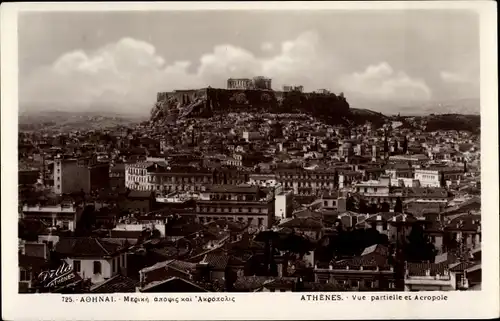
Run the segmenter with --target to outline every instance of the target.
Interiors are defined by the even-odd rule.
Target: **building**
[[[93,284],[102,282],[120,273],[126,274],[127,264],[127,256],[124,249],[118,244],[91,237],[61,237],[55,248],[55,252],[66,261],[82,279],[90,279]]]
[[[176,191],[202,191],[204,184],[213,184],[215,178],[213,172],[205,168],[200,168],[189,166],[177,166],[167,167],[165,163],[151,162],[138,162],[140,163],[127,164],[125,172],[125,183],[126,187],[133,190],[146,191],[155,191],[163,193],[168,193]]]
[[[322,203],[321,209],[325,210],[334,211],[341,213],[346,211],[346,198],[342,196],[337,192],[324,192],[321,199]]]
[[[326,266],[319,266],[317,264],[314,268],[315,282],[322,284],[331,283],[356,290],[364,289],[374,291],[396,291],[403,287],[397,281],[396,274],[393,266],[388,263],[388,249],[382,245],[374,245],[365,249],[360,256],[333,262]]]
[[[125,187],[126,186],[125,181],[125,164],[121,163],[120,163],[110,168],[109,173],[109,180],[110,180],[109,184],[111,188],[120,189]]]
[[[385,166],[385,173],[390,176],[391,179],[396,180],[400,179],[401,178],[406,178],[413,179],[413,168],[407,164],[403,163],[397,163],[393,164],[389,164]]]
[[[283,191],[279,193],[276,194],[275,201],[275,217],[279,219],[288,218],[292,217],[294,207],[293,202],[293,195],[292,191],[288,190],[290,191]]]
[[[262,76],[258,76],[253,78],[253,87],[254,89],[267,90],[271,90],[272,88],[272,80],[269,78],[267,78]]]
[[[83,209],[71,203],[61,203],[61,204],[52,206],[52,205],[39,205],[31,206],[26,204],[22,206],[21,219],[33,219],[42,221],[49,227],[58,227],[62,230],[75,231],[77,222],[80,218]]]
[[[274,218],[275,204],[275,197],[274,190],[257,186],[243,185],[214,185],[208,187],[205,191],[200,193],[200,198],[196,203],[196,214],[197,218],[201,223],[208,222],[220,219],[225,219],[232,221],[247,222],[254,226],[262,228],[269,228],[273,222]]]
[[[243,131],[242,136],[243,139],[247,142],[248,142],[261,139],[261,135],[259,132],[255,132]]]
[[[436,167],[430,167],[432,168],[415,169],[415,179],[420,181],[420,185],[423,187],[441,187],[441,177],[443,174],[447,185],[448,184],[453,183],[459,180],[463,176],[464,172],[462,168]]]
[[[390,178],[387,176],[381,176],[379,180],[373,180],[361,182],[356,184],[354,188],[356,192],[363,196],[368,202],[373,203],[381,203],[386,202],[390,204],[395,201],[390,192]]]
[[[63,158],[56,158],[54,161],[54,193],[59,194],[64,194],[84,191],[86,193],[103,188],[107,188],[109,185],[109,162],[98,162],[96,157],[88,157],[86,158],[73,159]]]
[[[407,263],[405,271],[404,285],[405,291],[446,291],[455,290],[457,285],[455,273],[449,271],[449,266],[447,262],[440,263]]]
[[[316,191],[333,190],[335,187],[336,174],[334,170],[326,169],[315,169],[309,170],[302,168],[294,167],[296,168],[279,168],[275,171],[278,182],[282,185],[284,189],[291,189],[295,195],[316,195]]]
[[[267,90],[271,90],[272,86],[272,79],[261,76],[257,76],[252,79],[248,78],[229,78],[227,81],[227,89],[240,89],[247,90],[252,89]]]
[[[407,214],[391,212],[383,212],[371,215],[367,215],[364,220],[358,215],[358,222],[356,226],[366,229],[374,229],[382,234],[387,235],[389,242],[405,242],[406,238],[410,235],[413,225],[417,222],[416,218],[411,215]]]
[[[233,79],[235,78],[231,78],[227,80],[227,88],[230,89],[253,89],[253,82],[251,79],[247,78],[241,78]]]
[[[303,86],[301,85],[284,85],[283,87],[283,91],[286,92],[298,92],[302,93],[303,91]]]
[[[18,173],[18,185],[32,185],[36,184],[41,176],[40,170],[36,169],[28,169],[26,170],[19,170]]]

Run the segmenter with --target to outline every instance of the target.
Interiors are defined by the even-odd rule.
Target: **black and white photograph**
[[[7,138],[2,130],[2,140],[13,141],[17,150],[17,177],[14,172],[9,187],[17,205],[3,215],[16,216],[6,228],[17,235],[16,266],[7,278],[17,277],[17,292],[21,298],[44,294],[83,295],[108,302],[110,294],[133,294],[218,293],[303,293],[297,300],[325,295],[331,300],[350,300],[366,292],[372,302],[395,293],[420,292],[440,300],[451,292],[480,292],[488,281],[481,270],[485,213],[498,230],[498,208],[484,208],[484,168],[497,187],[497,169],[484,164],[484,118],[488,118],[482,86],[480,13],[471,9],[386,9],[379,5],[376,10],[256,10],[111,10],[106,10],[22,10],[17,13],[17,107],[3,105],[17,115],[8,121],[17,126]]]

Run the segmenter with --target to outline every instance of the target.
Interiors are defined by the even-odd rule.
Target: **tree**
[[[408,151],[408,141],[406,136],[405,135],[402,145],[403,152],[405,155]]]
[[[430,242],[428,237],[426,236],[422,227],[420,223],[415,223],[412,227],[412,229],[408,237],[408,241],[404,248],[404,255],[406,260],[410,262],[417,262],[434,261],[435,255],[435,249],[434,245]]]
[[[355,197],[349,196],[346,201],[346,207],[347,211],[357,211],[356,206],[356,202],[354,198]]]
[[[369,209],[364,199],[360,199],[359,204],[359,210],[358,208],[359,213],[365,214],[369,212]]]
[[[441,187],[446,187],[446,181],[445,177],[444,172],[441,172],[441,174],[440,183]]]
[[[394,209],[394,212],[398,213],[402,213],[403,211],[403,205],[401,200],[400,197],[397,197]]]
[[[334,187],[337,188],[339,187],[339,175],[336,169],[334,172],[333,179]]]
[[[384,203],[381,203],[380,211],[383,212],[389,212],[390,210],[390,205],[386,202],[382,202]]]
[[[384,140],[384,154],[387,154],[389,150],[387,137],[387,133],[385,133]]]
[[[467,162],[468,161],[464,160],[464,173],[467,173]]]
[[[367,205],[366,213],[371,214],[375,214],[379,212],[379,209],[377,204],[375,203],[369,203],[371,204]]]

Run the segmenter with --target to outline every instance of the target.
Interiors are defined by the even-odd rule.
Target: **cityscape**
[[[346,86],[317,82],[308,74],[293,70],[293,77],[281,77],[276,68],[258,68],[254,74],[229,70],[223,77],[197,85],[170,85],[153,93],[147,88],[142,117],[99,108],[89,111],[76,107],[64,111],[36,109],[19,115],[18,151],[18,213],[19,293],[92,293],[265,292],[308,292],[481,291],[481,175],[480,116],[476,113],[448,112],[452,107],[437,104],[431,112],[418,111],[421,101],[408,111],[373,109],[359,102],[367,101]],[[74,50],[71,59],[97,73],[103,61]],[[393,90],[408,92],[409,76],[401,74],[383,85],[382,97],[395,93],[387,85],[403,79]],[[311,54],[309,43],[298,49],[286,41],[282,51]],[[82,97],[90,92],[86,78],[74,78]],[[127,38],[109,52],[115,53],[138,44]],[[142,89],[144,70],[131,77],[133,86]],[[414,82],[418,97],[429,92],[421,80]],[[392,67],[385,63],[366,72],[392,72]],[[64,100],[80,95],[77,89],[60,93]],[[69,58],[54,67],[61,69],[69,70]],[[37,100],[51,90],[45,88],[34,92]],[[374,105],[380,106],[386,103],[371,96]],[[307,36],[296,41],[297,47],[313,36]],[[125,62],[129,66],[134,56],[123,55]],[[360,73],[348,78],[358,85]],[[62,87],[64,82],[46,80]],[[314,72],[316,66],[303,64]],[[126,106],[125,98],[116,105]],[[137,61],[148,60],[140,55]]]

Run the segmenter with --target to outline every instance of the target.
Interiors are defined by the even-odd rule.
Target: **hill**
[[[77,112],[49,111],[42,111],[38,112],[26,112],[19,115],[19,130],[29,131],[36,130],[42,130],[64,132],[76,130],[86,131],[91,130],[98,130],[110,128],[118,126],[126,126],[137,123],[146,119],[145,117],[121,116],[112,113],[102,114],[95,112]]]

